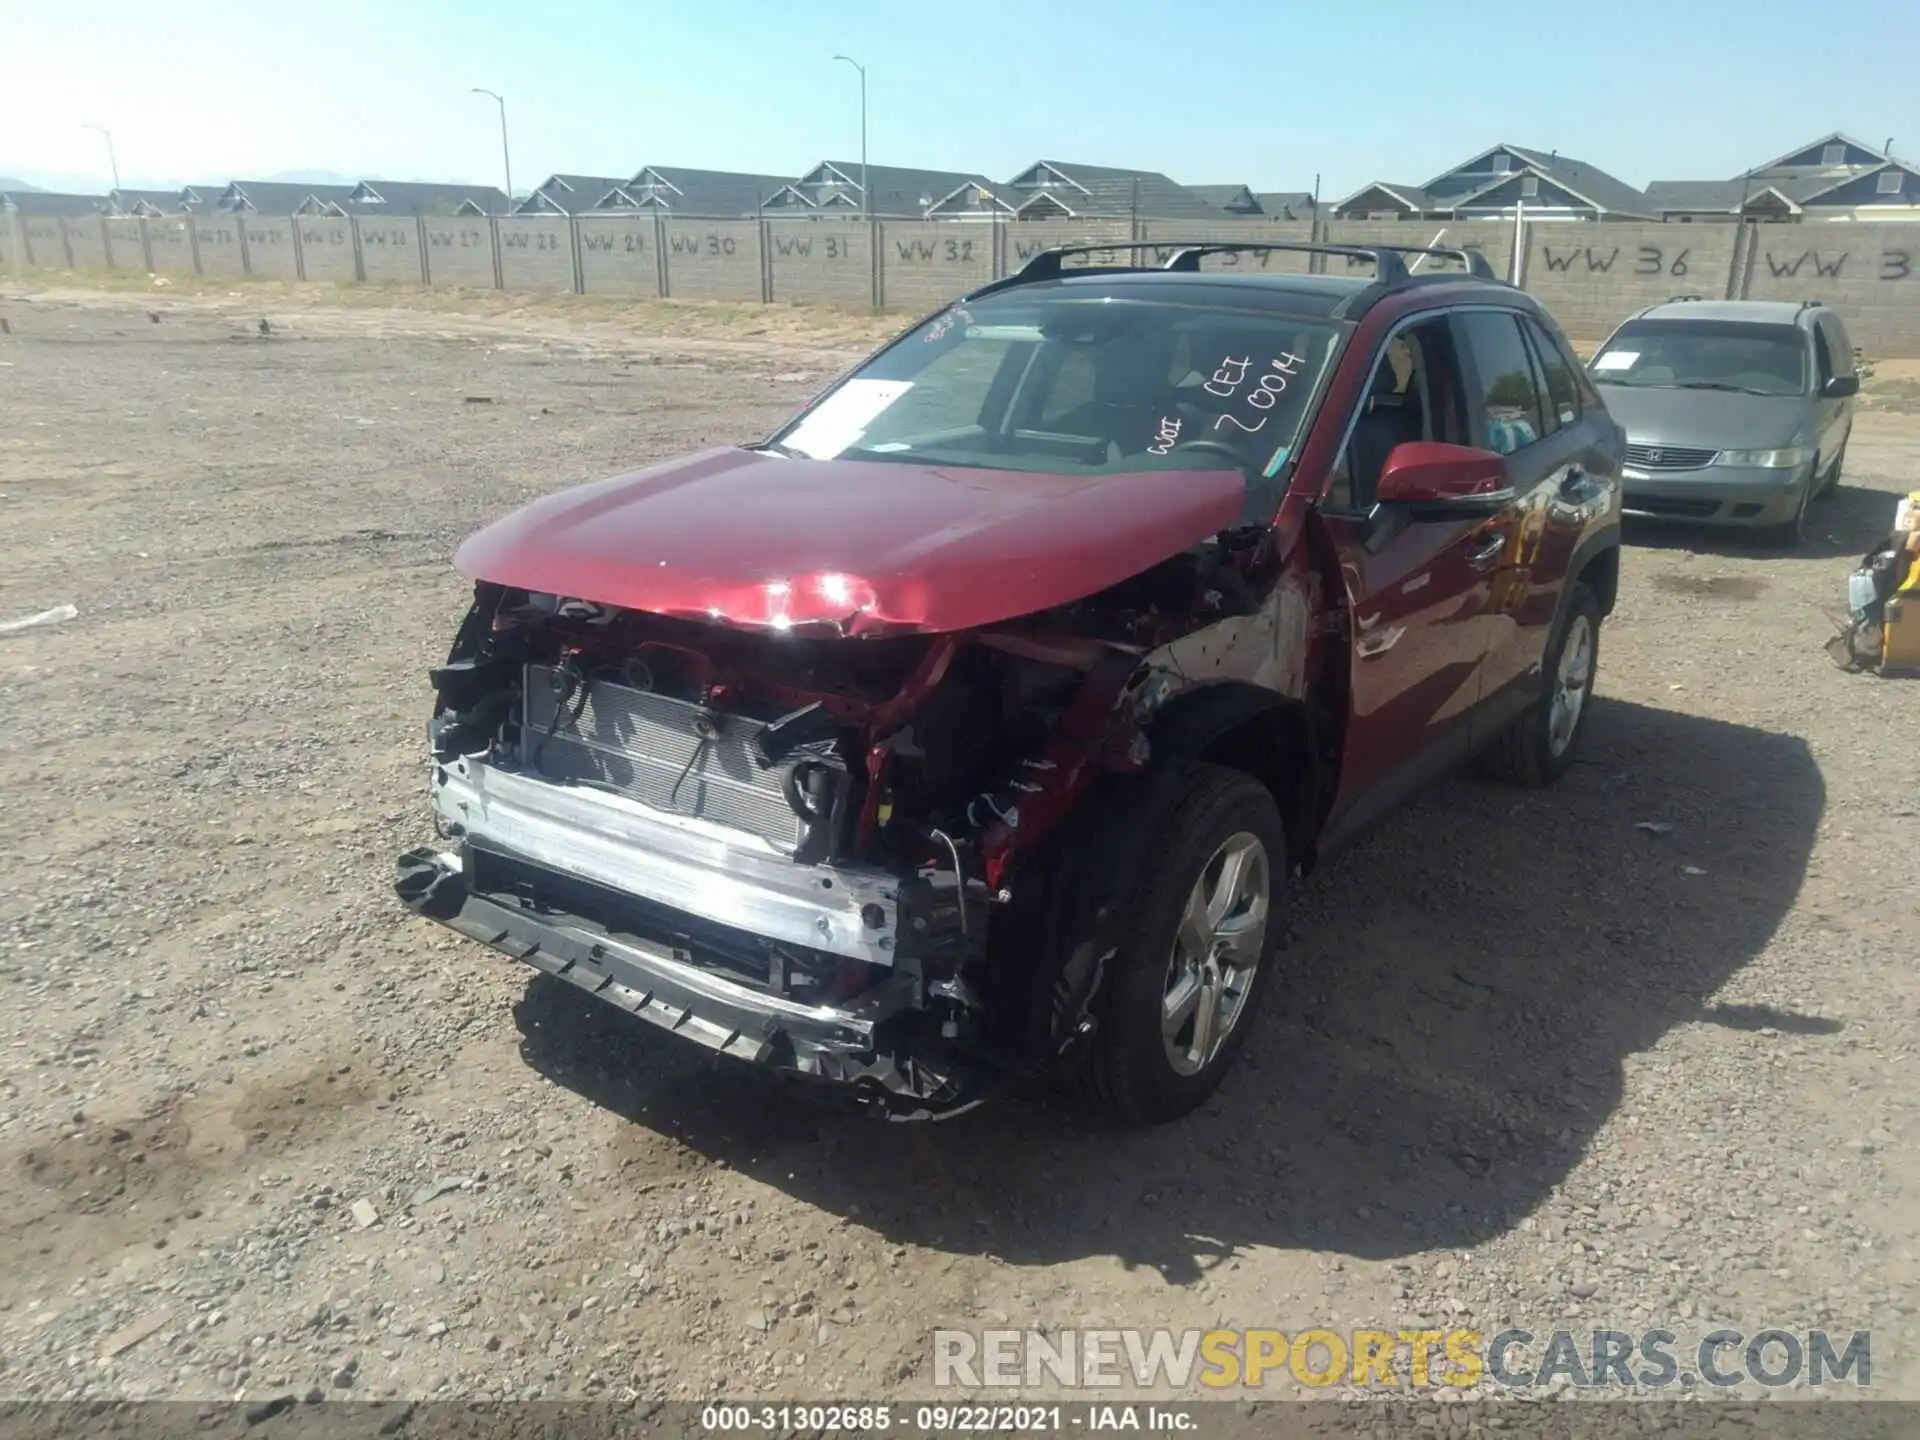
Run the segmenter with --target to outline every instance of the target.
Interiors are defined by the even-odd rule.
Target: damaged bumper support
[[[877,965],[892,965],[897,935],[899,882],[886,873],[797,864],[751,836],[687,817],[658,812],[618,795],[537,780],[470,758],[443,765],[434,779],[434,808],[444,832],[536,860],[543,865],[713,922],[738,927],[775,940]]]
[[[435,809],[453,844],[410,851],[398,860],[394,888],[409,908],[709,1050],[811,1079],[838,1083],[898,1118],[937,1117],[972,1107],[1002,1080],[997,1067],[962,1053],[943,1039],[916,964],[895,965],[901,882],[889,874],[800,865],[698,821],[652,812],[619,796],[554,786],[468,759],[445,765],[435,778]],[[863,971],[856,994],[834,994],[831,971]],[[794,977],[817,983],[816,994],[792,994]]]

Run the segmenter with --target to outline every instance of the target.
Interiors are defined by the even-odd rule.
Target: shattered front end
[[[895,1117],[940,1116],[970,1107],[1072,1036],[1031,1034],[1028,998],[1039,977],[1031,960],[1010,960],[1007,873],[1014,851],[1069,807],[1091,759],[1113,747],[1105,732],[1138,657],[1083,640],[914,634],[859,640],[746,631],[483,584],[449,662],[433,671],[431,794],[438,843],[401,856],[395,889],[410,908],[702,1046],[757,1064],[840,1085]]]

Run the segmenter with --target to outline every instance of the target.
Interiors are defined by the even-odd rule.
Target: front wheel
[[[1097,1009],[1098,1030],[1072,1077],[1083,1094],[1100,1108],[1131,1124],[1157,1124],[1178,1118],[1198,1107],[1216,1090],[1244,1044],[1282,933],[1281,911],[1287,856],[1284,827],[1273,797],[1261,783],[1238,771],[1203,764],[1196,769],[1136,887],[1137,898]]]
[[[1822,480],[1814,498],[1821,499],[1832,495],[1839,487],[1844,465],[1846,446],[1843,442],[1831,465]]]
[[[1800,488],[1794,513],[1791,519],[1767,527],[1763,533],[1764,541],[1773,548],[1790,550],[1799,548],[1806,536],[1809,506],[1822,484],[1817,470],[1808,476]]]
[[[1496,738],[1483,757],[1488,770],[1533,789],[1556,782],[1570,767],[1590,709],[1598,662],[1601,609],[1595,594],[1585,583],[1573,582],[1562,619],[1543,660],[1545,682],[1541,695]]]

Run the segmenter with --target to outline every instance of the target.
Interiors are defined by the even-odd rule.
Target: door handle
[[[1473,568],[1483,570],[1490,568],[1499,560],[1507,545],[1507,537],[1503,534],[1497,534],[1475,546],[1467,552],[1467,561]]]

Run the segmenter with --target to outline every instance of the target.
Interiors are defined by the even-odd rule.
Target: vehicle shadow
[[[1847,486],[1844,482],[1830,495],[1815,502],[1809,511],[1806,537],[1792,550],[1772,546],[1755,530],[1628,517],[1623,526],[1623,540],[1639,548],[1679,550],[1770,559],[1859,557],[1890,530],[1898,497],[1883,490]]]
[[[840,1113],[736,1063],[713,1058],[544,976],[530,985],[516,1012],[527,1064],[596,1103],[809,1203],[904,1242],[1040,1265],[1096,1254],[1155,1267],[1177,1284],[1250,1245],[1304,1247],[1376,1259],[1479,1242],[1510,1229],[1554,1191],[1623,1096],[1623,1063],[1674,1027],[1694,1023],[1822,1036],[1839,1028],[1826,1018],[1711,1002],[1715,992],[1768,942],[1797,895],[1826,800],[1821,772],[1800,738],[1603,698],[1595,700],[1582,762],[1551,792],[1527,792],[1471,778],[1446,784],[1295,889],[1289,946],[1239,1066],[1208,1106],[1182,1122],[1141,1132],[1111,1128],[1056,1099],[1006,1099],[941,1124],[893,1125]]]

